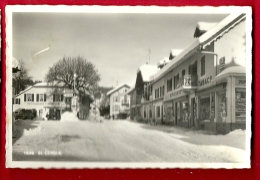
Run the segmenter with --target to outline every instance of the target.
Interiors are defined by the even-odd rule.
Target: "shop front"
[[[178,126],[185,127],[189,127],[190,121],[190,111],[189,94],[184,91],[185,90],[179,90],[181,91],[177,91],[169,93],[165,96],[164,102],[165,110],[166,123],[172,124]]]
[[[209,87],[197,92],[196,95],[198,99],[198,109],[199,127],[206,130],[213,131],[218,133],[225,134],[236,129],[246,129],[246,85],[245,68],[241,67],[232,67],[227,69],[226,69],[214,78],[213,79]]]

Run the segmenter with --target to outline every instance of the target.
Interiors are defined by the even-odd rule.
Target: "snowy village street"
[[[245,131],[239,130],[234,131],[226,135],[215,135],[201,131],[193,131],[189,129],[185,129],[162,125],[154,126],[135,122],[128,120],[103,120],[103,122],[88,121],[66,122],[57,121],[27,120],[22,120],[15,124],[17,137],[13,139],[13,161],[22,161],[75,161],[98,162],[226,162],[243,162],[245,159]]]

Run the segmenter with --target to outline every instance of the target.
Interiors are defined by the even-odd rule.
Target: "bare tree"
[[[50,67],[45,79],[48,83],[52,83],[54,85],[62,84],[62,83],[66,86],[71,89],[75,88],[80,94],[84,95],[88,94],[92,94],[96,88],[98,83],[100,80],[100,75],[99,75],[97,70],[93,64],[82,57],[78,57],[74,58],[70,57],[65,57],[64,55],[64,57],[51,67]]]

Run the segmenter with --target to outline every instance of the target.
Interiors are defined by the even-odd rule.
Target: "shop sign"
[[[184,92],[182,91],[176,91],[178,92],[173,92],[169,94],[168,94],[165,96],[165,100],[168,100],[172,98],[180,95],[184,95]]]
[[[205,78],[201,80],[200,80],[198,84],[200,85],[198,86],[202,86],[208,84],[212,81],[212,76],[208,76],[210,77]]]
[[[223,71],[225,68],[225,57],[222,57],[219,61],[219,73]]]
[[[245,80],[240,79],[236,79],[236,85],[245,86],[246,84],[246,80],[244,79]]]
[[[45,103],[43,102],[27,102],[27,105],[45,105]]]
[[[73,93],[67,93],[63,95],[65,96],[63,97],[73,97]]]

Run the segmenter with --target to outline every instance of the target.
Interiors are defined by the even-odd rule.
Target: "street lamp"
[[[74,94],[75,92],[75,80],[77,76],[76,72],[75,74],[74,72],[74,84],[73,82],[74,86]]]

